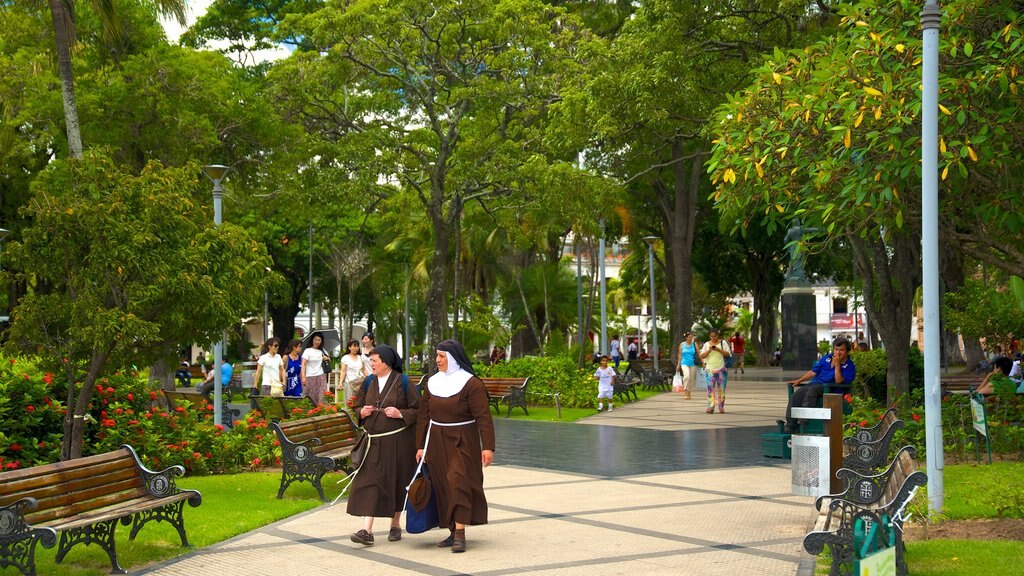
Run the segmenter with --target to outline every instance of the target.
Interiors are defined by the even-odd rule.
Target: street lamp
[[[269,341],[269,288],[265,288],[264,301],[263,326],[263,342]],[[269,276],[272,272],[270,267],[265,267],[265,270]]]
[[[922,174],[921,204],[923,317],[924,323],[925,429],[929,509],[930,516],[941,513],[944,505],[944,485],[943,476],[944,460],[942,427],[940,368],[940,318],[938,206],[938,158],[939,32],[942,14],[936,0],[927,0],[921,14],[922,42],[922,104],[921,108]]]
[[[209,178],[213,184],[214,222],[216,227],[222,223],[222,200],[223,192],[222,181],[230,167],[222,165],[207,165],[202,167],[203,172]],[[222,416],[222,402],[223,385],[221,376],[223,360],[224,340],[222,333],[222,338],[214,347],[214,421],[223,425]]]
[[[2,252],[2,244],[5,239],[9,236],[10,232],[9,230],[0,227],[0,252]],[[9,318],[9,314],[5,314],[3,318],[7,319]],[[10,309],[10,306],[3,312],[7,313]],[[0,265],[0,271],[2,271],[2,265]]]
[[[655,236],[648,236],[643,238],[648,245],[649,251],[649,276],[650,280],[651,324],[653,335],[653,345],[654,367],[655,371],[659,370],[658,353],[658,347],[656,317],[655,282],[654,259],[654,244],[659,238]]]

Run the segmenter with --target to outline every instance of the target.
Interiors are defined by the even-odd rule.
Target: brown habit
[[[494,451],[495,437],[486,390],[482,382],[475,376],[468,380],[461,391],[448,398],[431,396],[427,385],[420,406],[421,412],[417,426],[417,447],[423,448],[428,422],[432,420],[443,423],[474,422],[464,426],[431,426],[426,461],[438,500],[440,527],[454,528],[454,523],[473,525],[487,524],[487,504],[483,489],[483,470],[480,452],[485,449]]]
[[[380,410],[359,422],[370,435],[393,431],[408,425],[407,429],[398,433],[372,439],[362,467],[353,481],[347,507],[348,514],[358,516],[391,517],[402,510],[405,497],[405,488],[411,480],[416,468],[415,453],[415,429],[420,403],[419,392],[413,383],[407,384],[404,396],[400,372],[392,371],[382,397],[375,377],[368,378],[368,386],[360,385],[356,397],[354,410],[357,414],[364,405],[375,405]],[[383,413],[383,409],[390,406],[397,407],[402,413],[401,419],[387,417]]]

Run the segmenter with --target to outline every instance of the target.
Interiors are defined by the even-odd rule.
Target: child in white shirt
[[[598,381],[598,412],[602,411],[604,405],[601,399],[607,399],[609,412],[613,411],[613,386],[615,378],[615,370],[609,366],[609,357],[606,355],[600,358],[600,365],[594,375],[594,379]]]

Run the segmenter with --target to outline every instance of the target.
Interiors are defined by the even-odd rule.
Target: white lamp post
[[[222,181],[229,168],[223,165],[207,165],[202,168],[205,175],[213,182],[214,222],[216,227],[222,223],[222,200],[223,192]],[[221,377],[222,371],[224,342],[223,335],[221,339],[214,347],[214,421],[223,425],[222,419],[223,393],[223,385]]]
[[[659,370],[658,351],[658,346],[656,316],[655,283],[654,260],[654,253],[653,248],[654,244],[659,238],[655,236],[648,236],[643,239],[648,244],[649,252],[649,276],[650,280],[651,324],[653,336],[653,345],[654,367],[655,371]]]
[[[939,31],[942,14],[936,0],[927,0],[921,14],[922,40],[922,126],[922,280],[924,329],[925,431],[929,509],[930,514],[941,514],[944,502],[943,470],[944,466],[941,402],[941,389],[939,369],[940,358],[938,216],[938,91]]]

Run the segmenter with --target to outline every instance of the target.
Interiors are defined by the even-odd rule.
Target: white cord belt
[[[354,479],[361,469],[363,464],[365,464],[372,443],[372,439],[393,435],[401,432],[409,428],[409,424],[398,429],[382,433],[372,434],[365,432],[367,439],[366,447],[363,459],[359,466],[351,473],[337,482],[340,483],[350,480],[350,481],[334,500],[330,503],[333,505],[346,493],[351,486]]]

